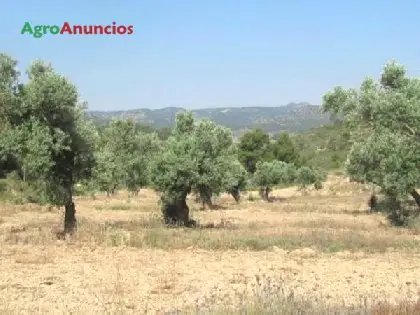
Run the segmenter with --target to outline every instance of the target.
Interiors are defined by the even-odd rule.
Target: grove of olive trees
[[[275,185],[296,185],[305,190],[310,184],[320,190],[326,177],[324,172],[306,164],[286,132],[274,139],[259,129],[249,131],[235,143],[231,130],[208,120],[196,120],[190,112],[177,114],[175,126],[163,137],[154,131],[141,129],[131,120],[115,120],[106,126],[98,127],[85,118],[86,104],[80,102],[77,89],[69,79],[55,71],[52,66],[41,61],[34,61],[27,70],[28,83],[22,83],[17,68],[17,61],[5,54],[0,54],[0,177],[7,177],[10,173],[18,174],[19,180],[28,184],[38,193],[37,202],[65,207],[64,229],[65,233],[73,233],[77,228],[74,201],[75,184],[78,183],[91,192],[106,192],[109,196],[124,188],[135,195],[144,187],[151,187],[161,194],[161,206],[165,221],[192,225],[186,196],[196,191],[204,206],[213,207],[212,197],[228,192],[239,203],[241,190],[258,186],[262,198],[268,201],[270,192]],[[420,184],[420,79],[407,77],[405,68],[393,62],[386,65],[378,83],[369,77],[363,82],[359,90],[337,87],[324,96],[323,110],[341,118],[350,128],[353,143],[345,165],[348,175],[355,180],[380,187],[384,194],[397,200],[410,193],[420,208],[420,196],[417,190]]]

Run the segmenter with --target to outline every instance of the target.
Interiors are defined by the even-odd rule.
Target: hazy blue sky
[[[51,62],[57,71],[69,76],[78,87],[82,98],[88,101],[90,109],[102,110],[148,107],[182,106],[188,108],[232,106],[277,106],[292,102],[304,101],[319,104],[323,94],[335,85],[357,86],[365,75],[378,76],[384,63],[393,57],[405,64],[412,75],[418,75],[420,68],[420,1],[369,1],[365,0],[339,1],[224,0],[110,1],[45,1],[2,1],[0,11],[1,49],[20,61],[19,68],[24,71],[31,59],[40,58]],[[66,21],[73,24],[111,24],[114,20],[117,24],[134,25],[135,33],[130,36],[59,36],[48,35],[39,39],[19,34],[26,20],[34,24],[61,25]]]

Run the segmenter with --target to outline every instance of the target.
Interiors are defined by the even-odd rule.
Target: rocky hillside
[[[199,119],[210,119],[221,125],[231,128],[236,134],[240,134],[249,129],[260,128],[270,133],[277,133],[282,131],[295,132],[307,130],[322,125],[329,123],[329,116],[320,112],[319,106],[308,104],[310,103],[291,103],[287,105],[275,107],[236,107],[214,108],[208,108],[192,110],[193,114]],[[94,119],[96,123],[101,124],[107,123],[114,118],[133,118],[136,122],[157,128],[164,127],[169,127],[173,125],[177,113],[186,109],[175,107],[168,107],[166,108],[153,110],[149,109],[140,109],[121,111],[88,111],[88,117]]]

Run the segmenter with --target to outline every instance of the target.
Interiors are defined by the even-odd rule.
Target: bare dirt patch
[[[333,177],[323,191],[309,191],[306,195],[294,188],[273,191],[278,201],[268,203],[245,197],[239,205],[231,197],[223,194],[216,202],[223,206],[222,210],[199,211],[200,205],[189,200],[192,216],[205,227],[196,229],[168,228],[162,224],[157,203],[158,197],[153,191],[143,190],[138,197],[129,198],[125,191],[115,196],[80,197],[76,200],[79,229],[76,235],[65,241],[57,239],[56,233],[62,225],[62,210],[30,205],[19,207],[8,205],[0,205],[0,313],[22,312],[103,314],[108,313],[157,313],[170,310],[203,310],[229,306],[238,311],[241,307],[256,315],[275,306],[274,297],[279,299],[293,295],[294,300],[304,298],[318,305],[359,306],[369,307],[372,303],[385,300],[389,303],[414,302],[419,298],[420,278],[420,236],[409,229],[392,227],[381,214],[369,215],[363,205],[370,192]],[[251,311],[248,304],[256,299],[259,304]],[[335,187],[335,196],[331,195],[331,187]],[[272,313],[281,313],[278,308]]]

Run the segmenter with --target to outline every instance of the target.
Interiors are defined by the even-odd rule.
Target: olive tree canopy
[[[391,61],[384,66],[382,74],[377,82],[369,77],[364,80],[359,89],[345,89],[341,87],[337,87],[324,95],[322,108],[325,112],[329,112],[335,115],[341,115],[346,123],[352,128],[352,135],[353,145],[346,163],[347,172],[352,178],[361,182],[369,183],[379,186],[388,195],[399,197],[409,194],[414,198],[420,208],[420,197],[417,190],[420,186],[420,82],[418,78],[408,77],[405,67],[395,61]]]

